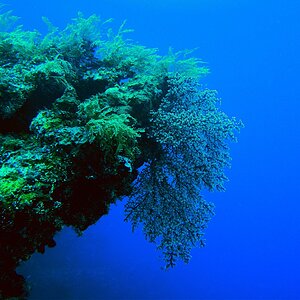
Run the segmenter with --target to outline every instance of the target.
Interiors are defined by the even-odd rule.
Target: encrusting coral
[[[111,20],[103,22],[95,15],[85,18],[81,14],[62,31],[43,18],[50,31],[44,38],[36,31],[25,31],[21,26],[17,26],[18,18],[7,12],[0,16],[0,238],[0,298],[25,297],[26,291],[23,278],[15,272],[15,268],[37,251],[43,253],[46,246],[55,247],[54,234],[66,225],[73,227],[79,234],[109,211],[109,205],[123,196],[129,196],[125,208],[125,221],[131,221],[134,229],[141,223],[146,237],[163,252],[166,268],[173,267],[179,258],[188,263],[192,246],[204,245],[203,234],[208,222],[214,213],[213,204],[206,202],[200,193],[204,190],[223,190],[226,179],[224,168],[228,166],[230,158],[227,141],[235,139],[235,134],[242,126],[241,122],[229,117],[219,109],[218,99],[215,91],[202,88],[198,81],[209,72],[197,58],[186,58],[187,51],[175,53],[170,50],[167,56],[159,56],[156,49],[149,49],[123,38],[127,31],[123,23],[115,35],[112,29],[103,30]]]

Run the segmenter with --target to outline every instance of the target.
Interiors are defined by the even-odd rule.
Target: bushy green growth
[[[60,98],[55,101],[52,109],[40,111],[31,123],[30,129],[44,142],[49,143],[53,147],[77,147],[77,151],[80,151],[80,147],[85,144],[93,145],[99,149],[104,156],[106,162],[111,164],[116,161],[119,155],[124,156],[133,161],[139,152],[137,139],[138,140],[141,130],[134,129],[134,119],[127,113],[122,113],[122,107],[115,107],[103,106],[101,98],[94,96],[80,103],[76,98],[76,94],[74,90],[70,89]]]
[[[54,85],[60,86],[64,89],[68,87],[69,83],[76,82],[76,74],[72,67],[70,63],[64,60],[58,58],[53,60],[42,63],[37,66],[31,70],[31,76],[33,76],[36,83],[40,84],[44,82],[44,84],[47,88],[51,90],[55,89]],[[52,80],[53,84],[50,84]]]
[[[106,24],[112,20],[102,22],[95,14],[85,19],[81,13],[65,29],[60,30],[44,18],[50,32],[43,38],[37,31],[24,31],[21,26],[11,26],[17,20],[13,15],[9,14],[1,18],[12,24],[0,32],[1,39],[0,44],[1,79],[0,84],[0,118],[10,118],[17,114],[23,106],[32,103],[37,106],[36,99],[39,94],[49,102],[41,101],[46,106],[62,95],[65,88],[70,85],[76,88],[79,98],[86,99],[98,93],[103,93],[109,88],[117,88],[121,86],[122,92],[128,100],[133,108],[134,104],[143,102],[147,106],[152,100],[152,94],[159,90],[170,72],[178,71],[187,76],[198,77],[207,72],[206,68],[198,66],[202,61],[192,58],[187,58],[188,51],[174,53],[170,50],[168,56],[162,57],[157,54],[157,49],[150,49],[135,43],[123,37],[132,30],[125,29],[125,23],[123,23],[115,35],[112,29],[105,30]],[[141,88],[145,85],[146,89]]]
[[[14,27],[16,22],[19,20],[19,17],[12,15],[12,11],[7,11],[5,12],[0,14],[0,30],[3,31],[8,31]],[[4,6],[3,4],[0,4],[0,9],[1,11]]]
[[[65,91],[63,95],[54,102],[51,108],[40,111],[30,124],[30,129],[36,136],[40,142],[48,144],[50,148],[60,147],[81,145],[87,142],[86,129],[80,125],[76,117],[76,113],[80,102],[76,98],[76,94],[73,88],[69,87]]]
[[[23,68],[22,65],[16,64],[9,65],[1,64],[0,71],[0,118],[10,118],[22,107],[24,103],[29,97],[34,88],[34,82],[30,78],[30,72],[27,68]],[[0,55],[1,58],[1,52]]]
[[[97,15],[93,15],[87,18],[84,18],[82,13],[78,13],[78,17],[73,19],[73,23],[67,25],[65,29],[61,31],[56,27],[52,25],[47,18],[43,18],[44,22],[48,25],[49,32],[43,39],[40,46],[45,52],[51,50],[51,55],[53,55],[71,63],[74,68],[79,72],[79,68],[85,70],[88,68],[93,67],[97,60],[95,57],[95,50],[100,39],[100,26],[102,23]]]
[[[39,45],[39,40],[40,34],[36,31],[24,31],[22,26],[14,26],[14,24],[18,18],[10,14],[6,13],[3,21],[3,15],[0,15],[0,21],[7,22],[7,26],[1,26],[0,37],[0,57],[1,65],[7,66],[7,64],[11,65],[14,63],[23,63],[34,60],[40,52]]]
[[[198,80],[205,76],[209,73],[209,69],[204,66],[204,62],[200,59],[193,57],[189,56],[196,50],[185,50],[176,52],[171,48],[169,48],[168,56],[163,57],[160,63],[171,75],[177,73],[184,77],[188,78],[192,78]]]
[[[114,71],[117,75],[119,80],[131,78],[137,74],[141,73],[141,72],[145,73],[152,72],[153,66],[157,61],[159,57],[156,49],[149,49],[143,46],[136,44],[131,41],[127,40],[123,38],[124,34],[132,31],[125,28],[125,21],[121,26],[116,34],[113,33],[112,29],[108,30],[107,36],[107,40],[102,41],[97,50],[97,54],[100,58],[104,68],[108,70]]]
[[[80,105],[81,110],[79,116],[84,116],[82,118],[86,124],[88,139],[90,143],[96,143],[104,153],[105,159],[112,161],[112,156],[117,157],[115,156],[121,155],[133,160],[139,152],[137,145],[139,145],[137,141],[140,135],[141,130],[137,130],[133,128],[134,120],[128,113],[119,113],[117,108],[105,107],[101,109],[95,109],[96,105],[89,103],[93,101],[98,101],[95,98],[92,100],[87,100]],[[93,114],[89,111],[86,112],[85,108],[89,109],[94,106]]]
[[[16,212],[25,209],[26,207],[31,207],[33,213],[38,211],[38,207],[44,202],[52,201],[52,194],[57,182],[62,182],[68,178],[67,171],[68,163],[58,156],[46,149],[37,147],[33,139],[27,137],[27,140],[18,139],[8,136],[3,139],[3,148],[5,151],[1,156],[0,181],[0,203],[1,209],[10,213],[12,217]],[[55,206],[59,206],[58,201]]]

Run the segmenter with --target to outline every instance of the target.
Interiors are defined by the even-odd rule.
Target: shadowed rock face
[[[65,225],[72,226],[79,234],[88,227],[93,224],[103,215],[108,213],[108,204],[114,201],[119,192],[124,193],[130,191],[130,180],[127,181],[127,187],[122,178],[126,177],[130,178],[131,176],[125,167],[116,176],[104,178],[95,182],[80,179],[65,186],[61,186],[54,191],[54,200],[57,196],[63,204],[52,216],[46,219],[37,216],[29,209],[18,212],[14,215],[14,222],[10,224],[2,222],[0,236],[1,240],[0,257],[1,266],[0,279],[0,289],[4,298],[15,297],[25,297],[27,294],[27,287],[23,277],[14,271],[20,262],[29,259],[34,252],[44,253],[47,247],[54,247],[56,244],[53,236]]]

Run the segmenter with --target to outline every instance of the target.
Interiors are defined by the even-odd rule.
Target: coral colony
[[[0,16],[0,214],[0,297],[4,298],[26,294],[24,278],[16,273],[16,267],[36,252],[44,253],[46,246],[55,247],[54,235],[65,226],[72,226],[79,234],[109,211],[109,205],[124,196],[129,196],[125,208],[125,220],[132,223],[133,229],[141,224],[146,239],[155,244],[163,255],[166,268],[173,267],[179,258],[188,263],[192,247],[204,245],[203,235],[208,222],[214,213],[214,206],[202,197],[202,190],[224,190],[224,169],[230,162],[228,140],[235,141],[235,134],[242,126],[241,122],[229,117],[219,109],[219,103],[216,92],[202,87],[200,81],[209,71],[200,60],[188,57],[188,51],[174,53],[171,49],[167,56],[159,56],[156,49],[149,49],[124,38],[129,31],[123,25],[115,32],[108,28],[111,20],[103,22],[95,15],[85,19],[81,13],[65,29],[60,30],[51,24],[47,18],[43,19],[48,27],[48,34],[43,36],[37,31],[25,31],[18,23],[18,18],[7,12]]]

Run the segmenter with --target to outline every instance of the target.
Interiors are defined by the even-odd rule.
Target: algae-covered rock
[[[142,223],[146,238],[157,245],[164,255],[166,267],[173,267],[178,259],[189,262],[191,248],[203,244],[204,230],[213,213],[213,206],[201,196],[203,189],[214,190],[224,189],[224,170],[230,159],[227,140],[232,140],[242,124],[219,110],[216,93],[201,87],[199,80],[209,72],[197,58],[185,58],[187,51],[175,53],[171,49],[166,57],[159,56],[156,49],[149,49],[126,39],[124,35],[131,30],[124,29],[124,23],[115,34],[111,29],[104,31],[102,21],[95,15],[85,18],[81,15],[61,31],[44,18],[50,32],[44,37],[36,31],[26,31],[15,23],[19,20],[9,12],[0,16],[0,143],[0,263],[0,298],[25,297],[26,291],[22,277],[15,273],[15,268],[36,252],[44,252],[46,246],[55,247],[54,234],[65,226],[72,226],[79,234],[109,211],[109,205],[122,196],[130,196],[126,206],[125,219],[132,222],[133,229]]]

